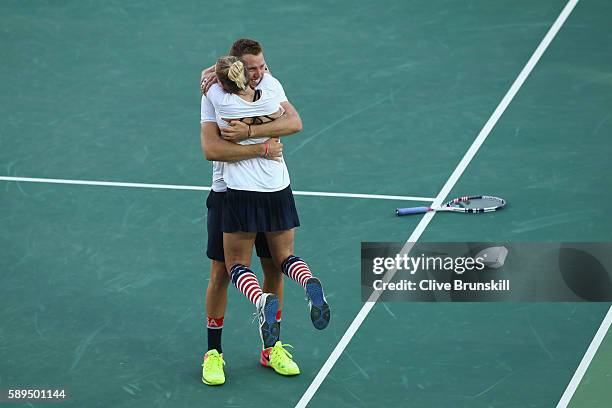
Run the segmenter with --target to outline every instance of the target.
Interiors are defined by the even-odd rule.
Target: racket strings
[[[452,200],[446,204],[446,207],[461,209],[471,209],[475,210],[482,209],[501,208],[505,205],[505,201],[496,197],[474,196],[464,196]]]

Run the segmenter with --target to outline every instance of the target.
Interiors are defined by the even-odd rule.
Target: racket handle
[[[396,215],[399,216],[414,214],[419,214],[426,213],[432,209],[429,207],[413,207],[411,208],[397,208],[396,211]]]

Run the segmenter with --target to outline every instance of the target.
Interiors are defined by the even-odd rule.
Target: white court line
[[[579,365],[574,375],[568,385],[557,406],[557,408],[563,408],[567,407],[571,400],[589,366],[602,342],[612,323],[612,305],[608,311],[601,324]]]
[[[523,84],[579,0],[570,0],[566,5],[536,49],[529,60],[478,135],[437,196],[432,205],[437,206],[441,205],[485,140],[503,113]],[[375,304],[382,292],[375,290],[361,309],[314,379],[297,404],[295,408],[304,408],[312,398],[344,350]],[[408,253],[412,248],[436,213],[428,212],[421,220],[405,244],[400,252],[400,256]],[[387,282],[391,280],[396,271],[394,268],[385,274],[383,280]]]
[[[191,190],[208,191],[212,188],[201,186],[177,185],[152,184],[138,183],[113,182],[84,180],[74,180],[39,178],[13,177],[0,176],[0,181],[30,182],[62,184],[101,186],[161,189],[186,190]],[[403,196],[381,195],[364,194],[342,193],[317,192],[297,191],[293,191],[293,195],[330,197],[354,198],[373,199],[408,201],[414,201],[433,202],[434,198],[414,196]]]

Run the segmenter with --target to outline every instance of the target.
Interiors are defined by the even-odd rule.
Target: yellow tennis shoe
[[[225,363],[223,359],[223,355],[218,353],[217,349],[212,349],[207,352],[204,357],[202,373],[202,380],[204,384],[211,385],[220,385],[224,384],[225,380],[224,368]]]
[[[277,341],[274,346],[262,350],[260,361],[262,365],[272,368],[276,372],[281,375],[288,376],[296,375],[300,373],[298,365],[292,360],[292,355],[284,347],[294,347],[289,344],[282,344],[281,341]]]

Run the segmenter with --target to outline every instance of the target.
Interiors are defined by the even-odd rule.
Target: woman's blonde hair
[[[237,93],[246,89],[248,85],[248,72],[245,66],[239,58],[232,56],[225,56],[218,59],[215,68],[216,75],[221,85],[226,92],[231,93]]]

